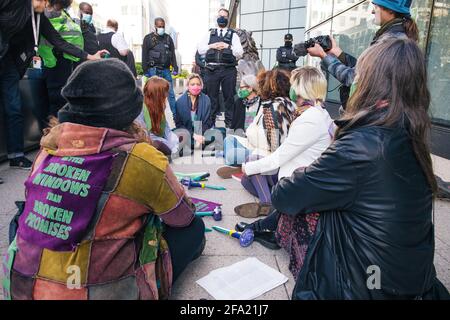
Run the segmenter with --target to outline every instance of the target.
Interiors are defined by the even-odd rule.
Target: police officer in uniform
[[[96,34],[96,29],[92,22],[93,18],[93,9],[91,4],[85,2],[81,2],[79,6],[79,21],[83,36],[84,40],[84,50],[90,54],[94,54],[101,49],[100,48]]]
[[[174,43],[170,35],[166,34],[165,25],[165,21],[162,17],[155,18],[155,28],[156,32],[152,32],[145,37],[143,41],[142,56],[143,69],[146,77],[158,76],[168,81],[170,85],[169,96],[169,103],[174,119],[176,112],[176,102],[173,87],[172,75],[178,75],[178,66],[176,56]],[[171,74],[170,68],[172,65],[173,73]]]
[[[285,44],[285,45],[277,49],[277,56],[278,68],[289,71],[290,72],[297,68],[296,63],[297,62],[299,58],[295,53],[293,49],[293,38],[292,34],[286,34],[284,38]]]
[[[218,28],[209,30],[211,31],[202,41],[198,47],[198,53],[205,56],[206,65],[205,78],[205,83],[207,83],[207,93],[211,100],[211,114],[213,123],[215,123],[216,117],[219,112],[219,93],[221,87],[224,96],[225,106],[225,124],[227,128],[230,128],[233,116],[234,104],[234,97],[236,93],[237,70],[236,68],[237,62],[242,56],[244,52],[239,37],[233,29],[227,28],[229,21],[229,12],[225,9],[220,9],[217,21]]]
[[[61,95],[61,89],[66,83],[74,68],[74,63],[79,62],[80,58],[62,52],[61,50],[57,49],[43,36],[39,46],[39,53],[43,62],[43,74],[47,86],[49,101],[49,114],[53,116],[57,116],[58,111],[66,104],[66,100]],[[50,6],[46,9],[45,14],[54,28],[61,36],[65,41],[83,50],[84,48],[84,41],[80,25],[68,14],[66,10],[71,4],[73,0],[49,0]]]
[[[107,26],[106,30],[97,36],[99,43],[100,48],[106,50],[110,52],[110,58],[116,58],[126,63],[126,58],[129,51],[128,45],[125,40],[121,34],[117,32],[119,26],[117,21],[110,18],[107,22]]]

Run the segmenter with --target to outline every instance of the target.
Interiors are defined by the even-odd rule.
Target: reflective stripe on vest
[[[81,27],[76,23],[73,20],[65,11],[61,11],[61,15],[57,17],[49,19],[49,20],[55,29],[61,36],[64,40],[68,42],[81,49],[85,48],[84,47],[84,39],[82,35]],[[43,59],[45,67],[50,68],[55,68],[58,59],[54,56],[53,49],[54,46],[47,40],[41,36],[39,49],[39,56]],[[80,59],[71,55],[64,53],[63,57],[71,61],[78,62]]]

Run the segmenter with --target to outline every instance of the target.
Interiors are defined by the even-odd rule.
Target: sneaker
[[[238,215],[245,218],[256,218],[260,216],[268,216],[272,210],[272,206],[271,205],[256,203],[248,203],[235,207],[234,211]]]
[[[2,178],[0,178],[0,184],[3,184],[4,182]]]
[[[241,167],[231,166],[223,166],[217,170],[217,175],[223,179],[231,179],[233,174],[237,174],[242,172]]]
[[[237,181],[240,182],[242,181],[242,178],[244,174],[243,172],[239,172],[241,173],[233,174],[232,173],[232,178]]]
[[[10,167],[14,169],[31,170],[32,166],[33,163],[25,157],[17,157],[19,158],[10,159]]]

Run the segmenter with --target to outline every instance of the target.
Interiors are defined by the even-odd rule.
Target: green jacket
[[[49,20],[55,29],[62,37],[67,42],[72,44],[81,49],[84,49],[84,41],[81,29],[79,25],[74,21],[66,11],[62,10],[58,16],[54,17],[49,17]],[[53,45],[48,42],[43,36],[41,39],[39,49],[39,54],[43,61],[45,67],[49,68],[53,68],[56,66],[57,60],[53,52]],[[81,59],[64,53],[63,56],[66,59],[77,62]]]

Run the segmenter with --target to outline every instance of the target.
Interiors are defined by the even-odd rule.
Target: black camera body
[[[318,43],[324,50],[326,52],[330,50],[331,50],[332,46],[331,38],[328,36],[319,36],[315,38],[312,38],[309,40],[305,42],[305,48],[307,49],[315,46],[316,43]]]
[[[308,54],[307,49],[315,46],[316,42],[317,43],[323,48],[325,52],[327,52],[332,49],[332,45],[331,38],[328,36],[317,36],[319,37],[312,38],[303,43],[296,44],[294,47],[294,52],[295,52],[297,56],[305,56]]]

